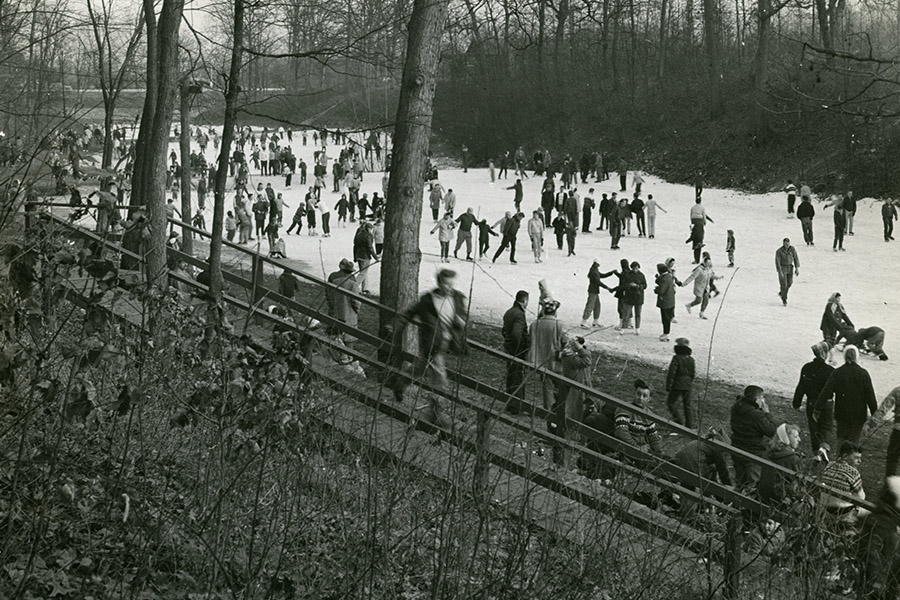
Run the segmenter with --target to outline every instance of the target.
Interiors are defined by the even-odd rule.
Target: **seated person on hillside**
[[[764,458],[777,465],[796,472],[801,466],[801,456],[797,449],[800,443],[800,432],[798,426],[783,423],[777,427],[775,435],[769,440]],[[796,478],[791,475],[782,473],[765,464],[762,468],[758,485],[759,496],[765,503],[790,503],[797,495]]]
[[[785,532],[781,524],[769,517],[759,522],[747,535],[744,544],[742,560],[745,567],[752,564],[761,565],[774,557],[785,544]]]
[[[858,508],[848,500],[831,493],[833,491],[862,500],[866,498],[862,483],[861,475],[858,469],[862,459],[861,448],[852,442],[844,441],[841,446],[839,459],[828,464],[820,475],[821,484],[824,489],[820,492],[819,501],[827,512],[845,522],[854,522],[859,516],[863,516],[867,511]]]
[[[634,447],[649,446],[651,452],[658,455],[662,453],[661,444],[661,438],[656,428],[655,423],[647,421],[640,415],[624,407],[617,407],[608,402],[599,413],[594,413],[585,419],[585,424],[613,437]],[[649,410],[649,403],[651,392],[648,385],[642,380],[638,379],[634,383],[635,394],[632,404],[645,410]]]
[[[692,473],[696,474],[705,479],[731,486],[732,480],[725,458],[725,451],[709,442],[713,440],[727,444],[727,439],[722,430],[711,427],[702,439],[692,441],[685,445],[674,457],[675,464]],[[682,481],[683,485],[689,489],[695,489],[694,485],[687,481]]]

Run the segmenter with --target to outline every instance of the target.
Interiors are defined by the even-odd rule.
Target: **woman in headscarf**
[[[765,458],[775,464],[796,472],[801,467],[801,456],[797,449],[800,443],[800,432],[798,427],[792,424],[782,423],[777,428],[775,434],[768,442]],[[760,498],[767,503],[777,503],[790,502],[796,494],[795,478],[777,471],[767,465],[762,467],[758,488]]]
[[[838,291],[830,296],[822,317],[820,328],[823,334],[823,340],[829,344],[829,349],[833,348],[836,344],[843,336],[843,331],[849,329],[855,329],[854,325],[847,315],[841,302],[841,295]]]

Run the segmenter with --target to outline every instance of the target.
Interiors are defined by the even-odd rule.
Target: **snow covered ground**
[[[709,368],[710,376],[743,385],[758,384],[775,394],[791,396],[802,365],[813,357],[809,346],[823,338],[818,327],[829,294],[840,291],[845,308],[857,327],[880,326],[887,331],[885,350],[892,360],[883,362],[864,355],[860,361],[871,373],[879,399],[900,382],[900,348],[895,341],[900,332],[900,242],[884,243],[879,204],[870,199],[860,199],[852,236],[845,237],[846,252],[832,253],[832,212],[817,205],[814,223],[816,246],[805,246],[798,219],[787,219],[785,194],[747,194],[729,190],[705,189],[702,201],[714,223],[706,225],[706,249],[711,253],[723,295],[711,300],[707,321],[687,312],[683,305],[693,299],[690,286],[678,289],[676,319],[670,339],[683,336],[690,338],[700,377]],[[652,288],[657,263],[674,256],[679,279],[687,278],[692,268],[691,247],[683,242],[689,235],[689,210],[693,202],[693,188],[646,176],[642,194],[651,194],[668,213],[658,212],[655,239],[638,238],[636,227],[620,243],[620,250],[611,250],[607,232],[579,233],[574,258],[557,249],[552,232],[545,234],[545,256],[542,264],[534,264],[524,221],[518,237],[517,265],[510,264],[506,255],[492,265],[488,257],[475,263],[451,259],[451,266],[459,272],[458,287],[471,297],[473,318],[480,323],[499,325],[518,288],[531,291],[531,310],[537,310],[538,280],[547,279],[555,298],[561,302],[559,315],[575,334],[585,335],[598,350],[630,356],[665,367],[671,356],[673,343],[660,343],[661,323]],[[639,262],[648,280],[641,335],[619,335],[611,328],[588,331],[578,328],[587,290],[587,271],[597,257],[604,272],[616,268],[621,258]],[[471,207],[491,224],[513,208],[513,177],[491,184],[487,169],[442,170],[439,181],[457,194],[456,215]],[[355,223],[340,228],[332,211],[332,238],[311,237],[306,234],[284,236],[289,256],[319,276],[337,269],[341,257],[351,258]],[[784,237],[790,237],[799,254],[801,265],[786,308],[780,301],[773,255]],[[437,234],[429,235],[432,223],[425,193],[420,239],[423,255],[419,286],[424,290],[434,285],[434,275],[441,266]],[[293,189],[285,190],[282,177],[261,177],[253,171],[251,184],[271,182],[276,191],[285,193],[285,225],[306,191],[295,174]],[[528,217],[539,205],[542,177],[525,180],[523,210]],[[599,201],[600,194],[619,190],[615,175],[608,181],[576,186],[583,197],[592,186]],[[726,229],[736,231],[736,269],[726,268]],[[616,324],[615,298],[604,294],[601,321],[606,326]],[[360,193],[381,192],[381,173],[366,173]],[[312,165],[312,138],[305,147],[296,133],[292,145],[295,153]],[[381,271],[376,263],[368,278],[376,291]],[[329,191],[322,196],[333,206],[340,196]],[[340,147],[329,145],[329,157],[337,156]],[[491,255],[501,239],[491,238]],[[206,159],[214,160],[211,144]],[[328,190],[332,187],[329,163]],[[209,201],[207,224],[212,218]],[[599,223],[595,211],[593,229]]]

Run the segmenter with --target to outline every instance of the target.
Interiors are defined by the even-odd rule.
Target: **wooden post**
[[[739,593],[740,583],[740,576],[742,557],[741,536],[743,525],[740,513],[736,513],[728,522],[724,544],[724,559],[723,564],[724,580],[724,597],[728,599],[736,599]]]
[[[476,500],[479,510],[487,508],[490,501],[489,484],[489,461],[488,457],[490,438],[491,420],[485,412],[479,412],[476,418],[476,433],[475,440],[476,444],[475,461],[473,476],[473,494]]]

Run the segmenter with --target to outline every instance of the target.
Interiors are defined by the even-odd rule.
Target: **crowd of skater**
[[[369,294],[368,267],[381,256],[388,175],[380,178],[381,193],[359,193],[363,179],[371,176],[370,161],[390,161],[387,151],[378,143],[353,143],[337,132],[311,132],[316,149],[311,166],[294,156],[291,143],[296,135],[306,144],[308,131],[240,129],[228,169],[234,200],[225,222],[226,239],[243,245],[266,238],[270,257],[287,258],[285,236],[307,229],[307,236],[330,237],[333,211],[336,225],[356,224],[351,258],[343,259],[327,280],[345,290]],[[507,179],[509,166],[514,168],[513,208],[495,223],[476,216],[473,207],[458,212],[454,190],[444,188],[432,166],[426,198],[440,246],[441,263],[449,263],[452,243],[454,259],[476,261],[488,256],[493,264],[508,251],[510,264],[516,264],[516,243],[523,229],[527,234],[535,264],[546,259],[545,232],[552,230],[557,251],[576,262],[578,236],[608,234],[610,249],[617,250],[631,238],[655,239],[657,211],[667,213],[650,194],[644,195],[644,178],[620,161],[616,169],[620,190],[597,195],[592,187],[582,197],[576,186],[608,180],[610,170],[600,153],[587,154],[577,162],[566,156],[558,172],[547,151],[534,154],[529,174],[522,148],[512,156],[505,152],[498,173],[489,167],[491,181]],[[855,328],[836,293],[829,299],[822,317],[822,340],[813,346],[814,361],[804,366],[793,407],[800,409],[806,401],[807,427],[813,459],[801,458],[799,427],[772,420],[762,388],[749,385],[731,410],[730,436],[720,427],[706,433],[710,439],[727,440],[735,447],[798,471],[815,468],[829,486],[864,499],[857,467],[862,455],[861,443],[882,417],[893,417],[898,391],[894,390],[880,406],[860,364],[860,354],[887,360],[882,327]],[[604,327],[599,319],[603,292],[615,297],[618,334],[641,334],[645,295],[655,295],[663,342],[668,342],[676,319],[676,289],[688,288],[693,299],[684,305],[685,313],[706,320],[709,302],[719,294],[718,279],[706,239],[707,224],[714,222],[703,203],[702,175],[695,179],[695,200],[687,216],[693,265],[680,278],[674,257],[664,257],[646,273],[638,262],[621,259],[616,269],[602,270],[603,261],[594,258],[586,270],[587,294],[580,327],[586,330]],[[543,282],[538,319],[527,324],[528,292],[518,292],[513,308],[504,315],[502,332],[507,353],[581,383],[590,384],[590,351],[583,336],[572,336],[556,317],[560,305],[549,292],[552,282]],[[543,407],[556,416],[548,425],[553,433],[567,437],[566,420],[575,420],[620,440],[661,453],[661,434],[642,414],[618,407],[593,406],[551,377],[540,377]],[[443,358],[468,318],[452,270],[444,269],[438,273],[439,285],[404,315],[427,335],[414,372],[437,386],[447,385]],[[727,456],[702,440],[686,445],[671,459],[683,466],[776,503],[792,503],[798,485],[737,455]],[[788,217],[798,217],[806,246],[813,246],[815,212],[834,211],[834,252],[844,251],[844,235],[852,236],[856,202],[851,192],[816,202],[805,184],[786,186]],[[702,416],[697,415],[692,388],[696,373],[688,338],[677,337],[665,384],[666,406],[673,421],[698,431]],[[188,157],[197,189],[197,209],[190,219],[200,229],[205,229],[206,198],[215,181],[215,166],[205,159],[206,145],[220,143],[214,131],[198,129],[192,137],[199,151]],[[787,306],[794,276],[799,274],[800,256],[788,237],[773,251],[781,301]],[[508,363],[509,412],[522,412],[525,374],[522,363]],[[168,216],[179,218],[180,160],[174,152],[170,157]],[[543,178],[538,206],[525,219],[522,181],[530,176]],[[336,318],[354,324],[359,305],[330,293],[328,306]],[[840,518],[852,512],[852,521],[864,516],[838,496],[821,498],[824,506]],[[888,454],[887,477],[899,475],[900,426],[895,428]],[[891,241],[897,213],[893,202],[883,202],[884,241]],[[648,410],[653,387],[640,380],[635,383],[635,407]],[[737,244],[734,230],[728,230],[724,246],[728,267],[734,267]],[[117,212],[100,198],[97,229],[113,226],[114,219],[99,217],[103,211]],[[285,197],[296,179],[303,191],[288,202]],[[614,452],[599,439],[585,441],[600,452]],[[344,145],[333,158],[328,156],[327,140]],[[284,178],[281,186],[254,181],[254,177]],[[762,527],[756,534],[767,542],[776,534]],[[182,244],[174,227],[170,234],[171,246]],[[491,237],[499,237],[497,250],[491,253]],[[82,144],[71,140],[65,149],[70,152]],[[121,176],[120,187],[127,191],[127,175]]]

